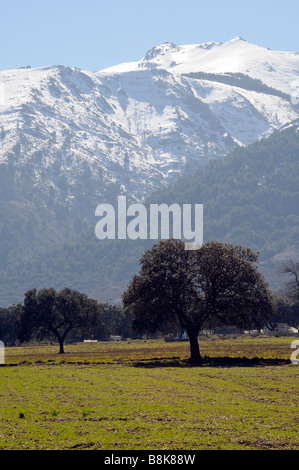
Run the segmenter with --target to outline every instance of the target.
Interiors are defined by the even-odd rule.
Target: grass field
[[[242,336],[228,339],[215,337],[200,340],[201,355],[207,356],[205,365],[201,367],[188,367],[186,361],[189,354],[188,342],[168,343],[162,340],[124,341],[120,343],[81,343],[66,346],[64,355],[58,355],[58,345],[45,345],[5,348],[5,365],[0,368],[0,450],[38,449],[171,450],[197,450],[270,449],[297,450],[299,446],[298,428],[299,420],[299,365],[290,364],[291,343],[294,338],[250,338]],[[253,362],[242,362],[241,358],[246,358]]]

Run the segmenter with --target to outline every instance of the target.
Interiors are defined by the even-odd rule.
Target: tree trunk
[[[193,331],[187,331],[189,339],[190,345],[190,356],[189,363],[192,365],[201,365],[203,361],[201,356],[200,354],[198,340],[198,331],[197,331],[191,330]]]
[[[59,345],[60,349],[59,354],[64,354],[64,339],[62,337],[58,337]]]
[[[69,326],[63,333],[64,334],[60,334],[60,332],[56,331],[55,333],[59,342],[60,349],[59,354],[64,354],[64,342],[66,337],[68,333],[71,329]]]

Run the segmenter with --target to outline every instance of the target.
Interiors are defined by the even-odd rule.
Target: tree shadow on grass
[[[256,357],[252,358],[242,357],[212,357],[204,356],[201,364],[191,364],[187,358],[183,360],[178,357],[164,358],[152,358],[143,360],[133,363],[134,367],[148,368],[169,367],[183,367],[187,368],[194,367],[252,367],[277,366],[288,365],[292,363],[289,359],[277,358],[262,358]]]

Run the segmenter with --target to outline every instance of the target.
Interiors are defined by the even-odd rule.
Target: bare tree
[[[285,263],[282,267],[281,272],[285,274],[289,274],[291,278],[290,282],[285,283],[288,289],[288,293],[293,297],[298,298],[299,296],[299,261],[295,261],[291,259]]]

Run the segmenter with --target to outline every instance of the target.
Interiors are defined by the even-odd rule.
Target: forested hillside
[[[296,125],[281,132],[274,133],[271,137],[238,150],[225,158],[212,162],[201,171],[197,171],[194,175],[180,180],[166,190],[155,193],[150,202],[157,202],[204,203],[204,237],[205,241],[214,239],[233,243],[246,245],[260,252],[260,258],[265,260],[287,248],[298,245],[299,235],[299,135]]]
[[[213,240],[226,241],[236,244],[242,244],[260,252],[260,257],[271,286],[276,288],[286,280],[282,277],[277,278],[277,264],[271,262],[287,249],[289,257],[299,248],[299,136],[297,124],[280,132],[276,132],[269,138],[235,151],[227,157],[210,162],[207,166],[164,190],[156,192],[148,199],[147,203],[187,203],[204,205],[204,241]],[[0,295],[0,304],[3,306],[23,300],[23,293],[30,288],[52,287],[59,289],[65,286],[82,291],[102,301],[119,299],[122,292],[133,273],[138,270],[138,263],[141,253],[154,242],[150,240],[146,241],[118,240],[101,241],[96,238],[94,228],[85,233],[50,249],[43,249],[28,257],[20,255],[9,263],[7,270],[1,272]],[[18,225],[12,226],[9,231],[18,230]]]

